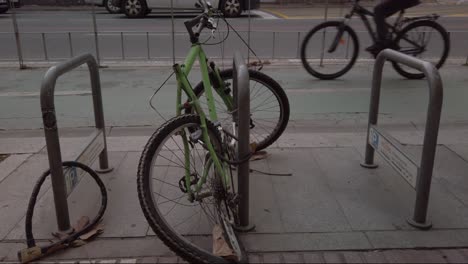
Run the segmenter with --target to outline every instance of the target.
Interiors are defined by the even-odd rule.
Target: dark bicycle
[[[359,0],[354,0],[351,12],[346,15],[342,21],[328,21],[320,24],[313,28],[305,37],[302,43],[301,50],[301,56],[302,64],[309,73],[318,78],[323,79],[334,79],[340,77],[350,70],[356,61],[359,51],[359,41],[356,33],[348,24],[351,18],[356,14],[362,19],[374,43],[376,42],[377,38],[376,32],[371,27],[368,16],[373,17],[373,13],[359,4]],[[436,20],[440,17],[436,14],[408,18],[404,18],[404,10],[401,10],[393,25],[386,23],[392,36],[393,47],[403,53],[423,59],[432,63],[439,69],[444,63],[449,53],[450,42],[448,33]],[[397,63],[393,62],[393,66],[396,71],[403,76],[410,79],[419,79],[425,77],[422,73]],[[376,57],[377,53],[372,55]]]

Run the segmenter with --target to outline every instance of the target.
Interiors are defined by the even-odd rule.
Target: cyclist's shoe
[[[400,48],[397,44],[390,40],[385,41],[377,42],[370,46],[365,49],[367,51],[371,53],[375,57],[383,50],[388,48],[391,49],[395,50],[399,50]]]

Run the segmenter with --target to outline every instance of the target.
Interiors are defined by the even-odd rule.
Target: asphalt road
[[[83,52],[95,52],[91,11],[18,11],[18,22],[25,60],[51,60],[65,58]],[[167,14],[152,14],[144,19],[128,19],[121,15],[111,15],[97,8],[97,26],[99,33],[100,57],[105,60],[134,59],[162,59],[172,57],[171,17]],[[299,45],[306,32],[324,20],[320,19],[287,19],[272,16],[261,11],[255,11],[251,16],[250,26],[251,30],[250,42],[253,49],[263,58],[297,58]],[[451,48],[450,57],[459,58],[465,58],[468,54],[466,47],[468,43],[468,17],[442,17],[439,21],[451,34]],[[14,60],[17,56],[10,14],[0,15],[0,60]],[[184,57],[190,44],[182,22],[194,16],[187,14],[178,14],[174,20],[175,32],[175,57]],[[224,44],[224,49],[219,45],[205,47],[210,57],[230,57],[233,50],[240,49],[246,53],[247,49],[232,31]],[[351,22],[351,26],[357,31],[362,49],[370,44],[369,36],[360,20],[356,19]],[[246,13],[242,17],[228,20],[236,30],[240,31],[242,36],[246,39],[249,26],[249,20]],[[225,33],[228,27],[220,21],[219,32]],[[224,35],[217,35],[208,43],[217,43]],[[369,57],[366,53],[361,52],[362,57]]]

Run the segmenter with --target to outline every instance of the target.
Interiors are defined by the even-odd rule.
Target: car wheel
[[[242,9],[240,0],[225,0],[223,3],[222,10],[225,16],[228,17],[237,17],[241,15]]]
[[[0,14],[2,14],[7,12],[9,8],[7,7],[3,8],[0,8]]]
[[[104,0],[104,5],[107,11],[111,14],[117,14],[121,12],[121,8],[117,6],[114,5],[112,0]]]
[[[147,13],[147,9],[148,9],[145,1],[143,0],[124,0],[124,6],[123,4],[124,11],[126,16],[130,18],[139,18],[144,17]]]

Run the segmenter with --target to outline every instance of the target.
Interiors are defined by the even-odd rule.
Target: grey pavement
[[[468,121],[466,109],[466,67],[454,64],[443,68],[442,73],[445,88],[444,107],[438,142],[428,215],[434,227],[427,231],[416,230],[405,222],[413,213],[415,190],[377,155],[376,161],[380,168],[371,170],[360,167],[365,146],[371,65],[363,64],[338,81],[318,81],[309,76],[298,66],[269,66],[264,71],[280,82],[287,92],[291,105],[291,121],[283,136],[270,148],[266,159],[251,162],[251,222],[256,225],[255,231],[240,236],[253,263],[356,263],[360,262],[407,263],[455,263],[468,262],[468,151]],[[136,181],[137,164],[143,147],[160,122],[142,100],[149,96],[170,70],[158,67],[123,68],[101,69],[110,164],[114,169],[110,174],[101,174],[109,195],[108,206],[103,219],[104,233],[82,247],[69,249],[47,257],[44,261],[117,263],[182,262],[152,232],[143,215],[137,198]],[[48,166],[37,93],[39,80],[46,69],[20,71],[5,68],[0,94],[2,129],[0,133],[0,154],[8,155],[0,164],[0,261],[16,261],[16,252],[24,247],[24,216],[30,193],[38,177]],[[426,80],[410,81],[400,79],[388,66],[385,75],[379,124],[396,139],[415,161],[420,161],[427,97]],[[86,70],[78,70],[63,77],[57,85],[63,93],[56,98],[63,159],[74,159],[84,139],[91,131],[92,116]],[[50,182],[46,182],[37,203],[33,224],[34,233],[41,243],[47,243],[56,227]],[[90,181],[82,180],[69,198],[72,220],[84,215],[92,216],[96,213],[98,192]],[[167,115],[171,115],[171,88],[158,99],[169,102],[158,106]],[[290,173],[291,177],[268,175]]]

